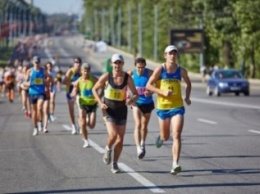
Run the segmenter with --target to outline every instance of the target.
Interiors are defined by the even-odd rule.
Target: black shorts
[[[154,103],[155,102],[152,102],[148,104],[141,104],[135,103],[136,105],[140,110],[143,114],[151,113],[154,108],[155,108]]]
[[[95,112],[97,108],[97,104],[93,104],[95,105],[80,105],[80,109],[87,111],[85,112],[88,113]]]
[[[14,89],[15,85],[14,83],[8,83],[10,84],[6,84],[6,89],[10,90]]]
[[[106,110],[106,120],[109,122],[113,122],[117,125],[125,125],[127,121],[127,107],[125,104],[125,106],[114,108],[108,107]]]

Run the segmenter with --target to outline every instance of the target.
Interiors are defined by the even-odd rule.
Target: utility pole
[[[139,47],[138,51],[140,56],[142,56],[142,7],[141,3],[139,3],[138,8],[138,37]]]
[[[117,43],[118,48],[121,47],[121,7],[119,7],[118,10],[118,25],[117,28],[118,32],[117,36],[118,34],[118,40],[117,41],[118,45]]]
[[[203,65],[204,67],[204,48],[202,48],[202,49],[199,56],[200,56],[200,69]],[[199,28],[203,30],[203,22],[202,13],[199,17]]]
[[[132,41],[131,37],[132,31],[132,22],[131,17],[132,19],[131,7],[128,7],[128,52],[131,53],[132,47]]]
[[[158,7],[157,3],[154,7],[154,60],[157,61],[158,59]]]
[[[110,28],[111,32],[110,30],[111,36],[111,45],[114,46],[115,44],[115,39],[114,24],[114,18],[113,9],[111,6],[110,11]]]

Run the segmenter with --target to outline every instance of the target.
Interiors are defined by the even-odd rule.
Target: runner
[[[185,109],[183,103],[181,91],[181,83],[182,77],[186,84],[186,91],[184,99],[187,105],[190,105],[191,103],[190,99],[191,85],[190,79],[186,70],[177,64],[177,59],[178,51],[176,47],[172,45],[165,47],[164,56],[166,62],[159,66],[155,69],[146,86],[148,90],[158,94],[157,101],[157,113],[159,120],[160,134],[157,139],[156,144],[157,148],[161,147],[164,141],[168,140],[170,133],[170,128],[172,124],[173,136],[173,140],[174,138],[172,149],[173,163],[171,171],[172,175],[181,172],[181,165],[180,167],[179,162],[181,147],[181,133],[183,128],[184,120]]]
[[[43,126],[42,125],[43,116],[42,112],[43,108],[43,104],[46,97],[45,94],[45,79],[48,75],[44,68],[40,67],[40,59],[38,56],[34,56],[32,60],[33,64],[33,67],[28,70],[27,73],[27,82],[25,85],[29,86],[29,100],[31,105],[32,115],[32,123],[34,128],[33,131],[33,136],[36,136],[38,133],[38,131],[41,131]]]
[[[45,69],[47,73],[48,76],[46,76],[44,81],[45,85],[45,97],[43,107],[43,131],[44,133],[48,133],[49,132],[47,128],[48,128],[49,115],[50,111],[52,95],[52,90],[54,83],[55,85],[54,80],[50,73],[51,73],[50,69],[50,65],[52,65],[52,63],[51,62],[47,62],[45,65]]]
[[[78,93],[79,95],[79,104],[80,108],[79,111],[80,127],[83,138],[84,143],[83,148],[89,147],[88,134],[87,128],[88,126],[91,130],[95,127],[96,121],[96,115],[97,103],[93,95],[92,91],[93,85],[97,82],[97,78],[90,74],[91,69],[89,64],[85,63],[83,63],[81,68],[81,72],[82,76],[75,82],[73,92],[72,90],[71,97],[75,97]]]
[[[152,96],[152,92],[146,89],[146,85],[150,76],[152,75],[153,71],[147,68],[146,67],[146,60],[143,58],[139,58],[135,59],[135,69],[132,71],[127,72],[132,76],[132,77],[139,96],[138,100],[134,103],[132,107],[133,111],[133,116],[135,121],[134,138],[137,149],[137,157],[142,160],[146,153],[145,144],[148,129],[147,128],[149,121],[150,121],[151,113],[154,108],[154,104]]]
[[[103,157],[103,162],[107,165],[111,163],[111,157],[112,149],[114,149],[114,153],[111,172],[116,173],[120,171],[117,163],[123,148],[123,142],[126,128],[127,116],[127,105],[131,105],[138,99],[138,94],[135,87],[133,82],[132,77],[122,70],[124,64],[124,60],[122,56],[118,54],[114,54],[111,59],[113,68],[113,71],[109,73],[105,73],[100,77],[98,81],[93,88],[93,93],[100,107],[106,114],[106,125],[108,134],[107,143],[105,149],[105,153]],[[105,88],[104,95],[104,102],[102,102],[98,92],[98,90]],[[133,95],[131,98],[126,99],[127,86],[128,86]]]
[[[60,91],[61,91],[61,86],[63,73],[60,67],[57,67],[56,76],[57,80],[56,84],[57,86],[57,90]]]
[[[8,92],[8,98],[10,103],[12,103],[14,100],[15,95],[14,91],[15,87],[15,80],[16,82],[15,75],[15,69],[12,67],[8,67],[6,72],[4,74],[5,90],[9,91]]]
[[[4,68],[0,67],[0,88],[1,96],[4,97],[5,95],[5,89],[4,74]]]
[[[29,87],[26,84],[26,78],[27,74],[28,66],[24,65],[22,69],[22,80],[20,85],[21,91],[22,105],[22,109],[24,113],[24,116],[28,118],[31,118],[31,110],[28,94]]]
[[[77,134],[78,129],[77,128],[75,120],[74,108],[75,100],[77,100],[77,98],[72,98],[70,95],[73,89],[74,84],[81,75],[80,73],[82,61],[81,58],[77,57],[75,59],[74,57],[74,62],[73,67],[72,67],[68,69],[64,78],[63,83],[64,84],[66,85],[66,95],[68,104],[70,120],[72,125],[72,134]]]
[[[48,73],[49,74],[50,74],[52,78],[52,82],[50,90],[49,108],[49,115],[48,119],[49,118],[51,122],[55,121],[54,113],[55,109],[55,103],[57,88],[57,79],[56,75],[57,75],[56,71],[53,70],[53,64],[51,62],[47,62],[46,65],[46,69]]]

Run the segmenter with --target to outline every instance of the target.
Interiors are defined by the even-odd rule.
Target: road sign
[[[171,30],[170,31],[170,44],[175,45],[180,53],[198,53],[202,52],[204,43],[203,40],[203,30],[199,29],[173,29]]]

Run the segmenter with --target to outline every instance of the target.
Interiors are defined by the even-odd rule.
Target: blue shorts
[[[36,104],[38,100],[41,100],[39,99],[44,100],[46,99],[46,95],[44,94],[29,94],[29,100],[30,104]]]
[[[157,113],[158,117],[159,117],[163,120],[168,119],[166,118],[171,118],[176,115],[181,115],[182,117],[185,113],[185,108],[183,107],[178,107],[180,108],[175,108],[167,110],[158,110],[157,108]]]
[[[74,101],[75,99],[75,97],[72,98],[70,95],[72,93],[66,93],[66,96],[67,100],[72,101],[70,100]]]

